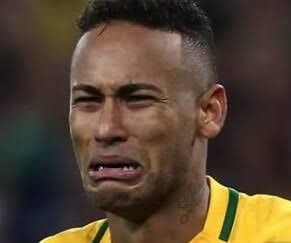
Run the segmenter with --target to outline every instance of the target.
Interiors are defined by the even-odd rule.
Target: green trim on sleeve
[[[100,243],[100,242],[102,239],[108,227],[108,224],[107,219],[106,222],[105,220],[99,229],[93,241],[93,243]]]
[[[222,230],[220,234],[219,239],[226,242],[229,240],[230,236],[233,226],[236,214],[239,198],[239,193],[233,189],[231,188],[229,188],[229,197],[227,209],[225,216],[223,225]]]

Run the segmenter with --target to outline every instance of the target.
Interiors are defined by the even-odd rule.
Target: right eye
[[[79,97],[75,99],[74,99],[72,104],[73,108],[80,108],[81,110],[88,111],[94,111],[99,108],[100,105],[102,101],[100,98],[96,97]]]
[[[79,103],[90,103],[94,102],[99,103],[102,101],[98,98],[94,97],[79,97],[75,99],[74,100],[73,102],[74,104]]]

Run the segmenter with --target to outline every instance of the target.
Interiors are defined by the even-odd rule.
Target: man
[[[193,0],[97,0],[90,3],[81,17],[79,25],[83,33],[74,53],[71,72],[71,96],[70,125],[73,144],[85,189],[95,205],[105,211],[107,219],[94,222],[84,227],[68,230],[43,240],[42,243],[110,243],[153,243],[250,242],[291,242],[291,202],[274,197],[259,195],[252,197],[221,185],[206,174],[207,147],[208,139],[215,137],[223,126],[227,110],[227,101],[224,87],[218,84],[214,60],[214,44],[212,32],[208,19]]]

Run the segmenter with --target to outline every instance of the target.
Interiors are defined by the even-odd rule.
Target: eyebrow
[[[79,91],[83,91],[89,94],[96,95],[100,95],[101,93],[101,91],[93,86],[84,84],[77,84],[73,86],[72,91],[74,92]]]
[[[159,93],[163,93],[161,92],[163,91],[156,86],[151,84],[145,83],[131,83],[123,85],[117,90],[116,94],[120,96],[123,96],[131,93],[136,92],[140,90],[150,90],[155,91]],[[103,93],[97,88],[93,86],[85,84],[77,84],[72,87],[73,92],[79,91],[83,91],[89,94],[94,95],[99,95]]]
[[[145,83],[129,83],[131,84],[127,84],[120,87],[117,92],[118,95],[122,96],[139,91],[140,90],[151,90],[159,93],[163,93],[161,92],[163,91],[156,86],[151,84]]]

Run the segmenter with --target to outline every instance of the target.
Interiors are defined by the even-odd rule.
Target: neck
[[[209,189],[205,178],[201,183],[199,191],[194,191],[195,186],[186,184],[182,191],[174,196],[161,208],[151,215],[145,220],[139,223],[133,222],[117,215],[110,213],[106,213],[110,227],[112,243],[142,243],[151,242],[156,243],[160,242],[167,243],[175,243],[188,242],[195,237],[198,233],[202,231],[206,218],[208,208],[209,194]]]

